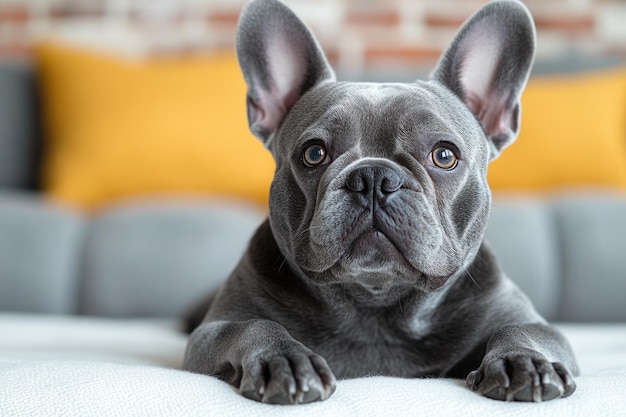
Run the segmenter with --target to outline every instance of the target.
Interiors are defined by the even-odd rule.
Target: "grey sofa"
[[[38,187],[37,168],[42,149],[35,75],[27,64],[5,63],[0,66],[0,310],[107,316],[180,317],[202,294],[216,288],[236,262],[254,228],[264,216],[262,210],[242,203],[201,199],[192,201],[140,199],[118,205],[89,216],[47,203]],[[618,193],[585,192],[564,194],[547,198],[524,196],[496,196],[487,238],[500,257],[505,270],[532,299],[540,312],[550,319],[564,321],[626,321],[626,306],[622,300],[626,285],[626,197]]]
[[[232,268],[243,250],[250,235],[263,216],[261,209],[238,202],[206,200],[138,201],[114,207],[94,216],[88,216],[47,202],[39,188],[37,168],[42,149],[36,82],[32,67],[23,63],[7,62],[0,64],[0,310],[26,312],[138,317],[181,317],[202,294],[215,289]]]
[[[578,392],[570,398],[543,404],[506,404],[481,398],[453,380],[411,380],[377,377],[340,381],[335,395],[323,403],[294,408],[271,407],[243,399],[222,381],[179,371],[187,337],[180,330],[180,320],[205,294],[216,289],[238,260],[251,233],[264,217],[263,210],[241,202],[210,199],[136,198],[88,215],[47,201],[38,185],[37,172],[42,148],[35,77],[28,65],[4,63],[0,65],[0,413],[3,417],[53,415],[196,416],[215,415],[250,416],[271,413],[278,416],[399,415],[482,416],[486,415],[587,416],[603,410],[603,415],[620,415],[626,406],[622,390],[626,385],[626,302],[626,197],[623,193],[591,191],[542,197],[513,195],[495,198],[487,236],[509,276],[530,296],[539,311],[550,320],[579,323],[560,326],[573,345],[583,369]]]

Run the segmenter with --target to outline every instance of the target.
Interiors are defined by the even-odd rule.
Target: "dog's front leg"
[[[336,380],[325,359],[315,353],[292,337],[283,326],[269,320],[256,319],[239,322],[218,321],[202,323],[191,335],[184,361],[184,369],[197,373],[216,376],[236,387],[242,395],[258,401],[282,404],[305,403],[326,399],[334,392]]]
[[[570,346],[559,332],[544,323],[531,324],[506,326],[495,332],[487,343],[486,352],[480,367],[468,375],[467,384],[473,389],[490,398],[509,401],[544,401],[567,396],[573,393],[576,387],[572,376],[579,372]]]

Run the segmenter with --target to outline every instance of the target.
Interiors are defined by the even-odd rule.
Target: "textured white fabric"
[[[179,333],[171,323],[29,316],[0,315],[0,417],[44,416],[243,416],[395,416],[502,416],[512,417],[529,415],[554,417],[625,416],[626,409],[626,325],[602,326],[561,326],[577,353],[584,374],[577,379],[578,390],[572,397],[539,404],[504,403],[483,398],[466,389],[462,381],[435,379],[407,379],[376,377],[340,381],[334,395],[328,401],[302,406],[270,406],[243,399],[228,385],[213,378],[193,374],[170,368],[180,364],[185,344],[185,336]]]
[[[170,320],[149,320],[105,319],[76,316],[33,315],[23,314],[6,314],[0,314],[0,358],[27,359],[78,359],[140,364],[153,364],[180,369],[186,343],[187,336],[177,331],[177,323]]]

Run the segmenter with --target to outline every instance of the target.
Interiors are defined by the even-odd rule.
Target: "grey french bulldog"
[[[468,387],[489,398],[511,401],[543,401],[572,395],[577,365],[569,343],[537,313],[528,298],[507,278],[483,238],[492,201],[486,179],[487,164],[515,139],[519,129],[520,99],[534,56],[535,32],[531,16],[518,0],[490,2],[468,19],[440,60],[430,79],[409,84],[337,82],[322,50],[307,27],[279,0],[252,0],[243,9],[237,31],[237,54],[248,89],[247,107],[250,129],[274,156],[276,168],[269,196],[269,216],[252,237],[248,250],[212,302],[203,322],[191,334],[184,361],[185,370],[215,376],[235,386],[244,397],[273,404],[307,403],[328,398],[335,391],[336,379],[373,375],[466,378]]]

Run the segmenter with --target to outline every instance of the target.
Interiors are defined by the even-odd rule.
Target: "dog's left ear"
[[[252,0],[243,9],[238,24],[236,46],[239,63],[248,87],[247,103],[249,127],[252,133],[257,136],[268,148],[274,134],[278,129],[286,115],[299,98],[309,90],[323,81],[334,80],[335,76],[315,38],[303,22],[284,4],[277,0]]]
[[[469,18],[459,31],[448,50],[444,53],[431,78],[443,84],[455,93],[467,106],[478,119],[488,138],[491,150],[491,159],[496,158],[504,148],[513,142],[519,132],[520,112],[520,97],[527,80],[534,57],[535,43],[535,28],[530,14],[523,4],[515,0],[503,0],[489,3]]]

